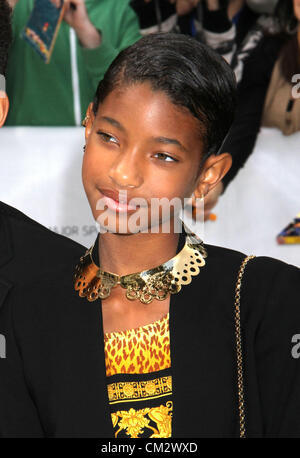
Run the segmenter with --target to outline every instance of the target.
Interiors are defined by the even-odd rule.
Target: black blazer
[[[0,230],[7,235],[11,231],[9,242],[1,237],[2,289],[0,313],[0,332],[7,337],[7,359],[0,359],[0,437],[87,437],[108,438],[113,436],[106,384],[101,301],[89,302],[84,298],[80,298],[73,288],[74,267],[84,248],[48,232],[19,214],[2,211]],[[171,296],[170,311],[170,330],[173,401],[172,437],[190,438],[211,437],[239,437],[237,381],[234,317],[234,293],[238,270],[245,255],[235,251],[207,245],[208,257],[199,275],[177,294]],[[251,437],[300,437],[300,358],[292,356],[292,337],[300,333],[300,269],[266,257],[259,257],[250,261],[246,269],[241,291],[241,313],[246,413],[246,436]],[[15,278],[15,274],[23,276],[14,259],[24,262],[26,282]],[[27,254],[22,261],[22,252]]]

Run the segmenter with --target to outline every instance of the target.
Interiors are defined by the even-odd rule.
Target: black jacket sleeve
[[[44,437],[43,429],[40,422],[38,413],[33,400],[30,394],[23,368],[21,353],[16,340],[14,330],[13,306],[14,290],[9,293],[9,295],[0,308],[0,334],[4,337],[6,345],[6,351],[5,358],[0,358],[0,437]]]
[[[300,437],[300,345],[296,346],[300,340],[300,269],[280,262],[281,266],[274,276],[260,327],[257,333],[255,349],[257,369],[257,377],[261,402],[264,437]]]
[[[246,60],[242,79],[238,87],[238,106],[234,122],[222,147],[221,152],[229,152],[232,156],[233,164],[227,175],[223,178],[224,190],[236,175],[241,167],[243,167],[253,150],[259,132],[264,104],[273,68],[277,59],[280,49],[282,41],[281,37],[264,37]]]

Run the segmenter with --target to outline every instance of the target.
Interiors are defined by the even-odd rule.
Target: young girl
[[[8,318],[7,329],[12,329],[10,362],[0,381],[0,393],[6,393],[0,411],[0,432],[6,436],[97,437],[155,437],[300,437],[300,361],[299,357],[300,323],[300,270],[272,258],[247,256],[238,252],[214,246],[206,246],[183,226],[180,233],[174,229],[179,214],[174,210],[167,217],[161,211],[153,218],[153,199],[180,200],[190,197],[201,198],[216,186],[230,168],[232,158],[227,154],[217,154],[233,119],[236,91],[233,73],[225,61],[211,50],[184,35],[158,34],[144,37],[117,57],[100,83],[93,103],[89,106],[85,122],[86,143],[83,164],[83,183],[95,220],[105,222],[106,230],[99,234],[93,247],[79,259],[76,269],[63,259],[58,259],[51,276],[47,275],[16,293],[12,300],[13,314]],[[134,198],[139,200],[138,207],[131,204]],[[137,213],[136,226],[131,224]]]

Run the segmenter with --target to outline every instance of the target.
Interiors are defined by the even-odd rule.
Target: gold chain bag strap
[[[245,438],[246,436],[245,411],[244,394],[243,365],[243,358],[241,337],[240,308],[241,288],[244,271],[247,264],[249,260],[250,260],[256,257],[254,255],[250,255],[245,257],[240,267],[236,284],[235,293],[235,328],[236,346],[237,368],[238,395],[239,413],[239,422],[240,438]]]

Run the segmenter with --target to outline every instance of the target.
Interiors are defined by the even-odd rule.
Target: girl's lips
[[[133,211],[137,209],[137,206],[126,204],[128,203],[121,203],[117,201],[112,198],[102,194],[103,197],[101,199],[104,204],[105,205],[110,209],[119,212],[126,212]]]
[[[105,196],[110,198],[118,202],[121,200],[121,201],[122,203],[127,202],[127,191],[120,191],[109,189],[103,188],[99,188],[100,193]],[[121,196],[121,199],[120,198]]]

